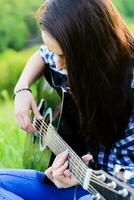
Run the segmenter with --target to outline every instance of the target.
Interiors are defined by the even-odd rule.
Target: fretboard
[[[96,171],[88,168],[88,167],[82,160],[75,152],[62,138],[57,132],[55,128],[50,124],[49,125],[45,123],[44,119],[40,120],[34,119],[33,124],[36,128],[38,130],[38,134],[40,138],[41,143],[43,147],[48,146],[52,152],[56,155],[57,155],[65,151],[67,151],[69,155],[68,158],[69,165],[69,169],[76,178],[78,180],[79,184],[83,186],[84,190],[85,189],[94,195],[100,200],[104,200],[106,199],[95,190],[99,190],[100,189],[95,186],[101,186],[100,191],[102,187],[107,189],[109,195],[109,191],[115,194],[124,196],[124,192],[127,196],[126,189],[134,196],[134,190],[126,184],[117,179],[109,174],[108,174],[102,170]],[[104,174],[108,181],[110,181],[110,185],[113,181],[117,184],[118,187],[114,189],[106,183],[109,183],[104,180],[98,176],[103,176]],[[121,191],[120,188],[121,188],[123,190]],[[120,190],[122,194],[118,192],[120,192]],[[119,186],[119,191],[118,189]],[[125,193],[124,191],[125,188]]]
[[[75,176],[81,185],[85,184],[84,183],[85,178],[88,167],[85,164],[81,159],[74,151],[61,137],[56,131],[54,127],[52,125],[48,125],[50,126],[48,127],[45,140],[46,144],[51,150],[55,155],[57,155],[67,150],[68,154],[69,154],[68,158],[69,164],[69,168],[71,171]]]
[[[40,124],[38,123],[37,122],[38,126],[35,125],[38,131],[40,136],[41,136],[41,140],[44,140],[45,143],[55,155],[57,155],[65,151],[67,151],[69,155],[68,158],[69,165],[69,169],[76,178],[80,185],[85,189],[91,193],[96,196],[97,195],[99,194],[101,198],[99,199],[104,200],[105,198],[98,193],[92,185],[93,182],[90,179],[92,172],[88,167],[82,160],[75,152],[62,138],[57,132],[53,126],[50,123],[48,127],[42,120],[43,124],[38,125]],[[36,122],[35,123],[36,125]]]

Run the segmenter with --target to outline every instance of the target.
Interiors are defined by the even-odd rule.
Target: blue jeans
[[[45,177],[44,173],[33,170],[17,169],[1,169],[0,172],[0,200],[4,199],[5,200],[74,200],[74,195],[75,187],[73,187],[66,189],[59,189],[55,186],[56,185],[43,183],[43,181]],[[77,200],[83,196],[88,194],[88,192],[84,190],[81,186],[78,186],[76,194],[76,200]],[[90,200],[93,198],[89,198],[92,196],[89,196],[88,200]]]

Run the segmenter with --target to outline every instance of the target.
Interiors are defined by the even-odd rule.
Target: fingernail
[[[84,156],[85,160],[89,161],[90,160],[94,158],[90,155],[86,155]]]
[[[64,154],[63,155],[69,152],[66,150],[64,151],[60,154]]]
[[[64,164],[64,165],[66,168],[69,164],[68,159]]]
[[[64,153],[68,153],[68,149],[67,148],[64,152]]]

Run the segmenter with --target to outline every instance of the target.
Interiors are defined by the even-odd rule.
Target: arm
[[[15,91],[16,91],[21,88],[26,87],[30,87],[41,75],[44,71],[45,67],[45,64],[43,60],[40,55],[39,51],[38,51],[34,53],[28,61],[18,81],[15,87]]]
[[[36,131],[34,127],[32,125],[31,120],[29,115],[29,111],[32,111],[36,117],[36,118],[40,118],[40,114],[38,111],[38,109],[35,101],[33,96],[27,89],[16,94],[15,99],[15,113],[17,121],[20,127],[25,130],[29,132],[34,132]],[[45,63],[42,58],[39,52],[40,51],[38,51],[34,53],[28,61],[17,83],[15,87],[14,91],[16,91],[22,88],[27,88],[31,86],[44,72],[45,67]]]

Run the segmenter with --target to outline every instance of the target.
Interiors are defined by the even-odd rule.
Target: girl
[[[87,151],[85,154],[90,151],[97,165],[101,168],[107,171],[114,171],[115,166],[119,166],[124,170],[134,171],[134,164],[133,153],[134,147],[133,143],[134,139],[134,118],[133,107],[134,103],[133,80],[134,52],[134,39],[121,17],[110,0],[49,0],[37,11],[37,20],[40,27],[43,40],[45,44],[40,50],[34,54],[27,64],[15,88],[15,111],[17,120],[21,128],[30,132],[35,132],[36,130],[32,125],[29,116],[29,111],[31,108],[37,119],[41,119],[34,99],[29,88],[45,71],[49,70],[54,79],[55,83],[64,88],[65,90],[70,92],[78,112],[78,122],[80,129],[80,133]],[[66,160],[68,156],[68,152],[64,152],[56,157],[52,165],[45,172],[45,174],[35,171],[27,170],[2,170],[0,180],[0,194],[6,199],[22,199],[35,200],[39,199],[44,200],[51,199],[60,200],[58,199],[70,200],[74,198],[74,192],[77,181],[67,168],[68,166]],[[92,196],[79,186],[76,192],[76,199],[92,199]],[[45,184],[45,175],[50,179],[53,184]],[[93,158],[89,155],[82,157],[86,162]]]

